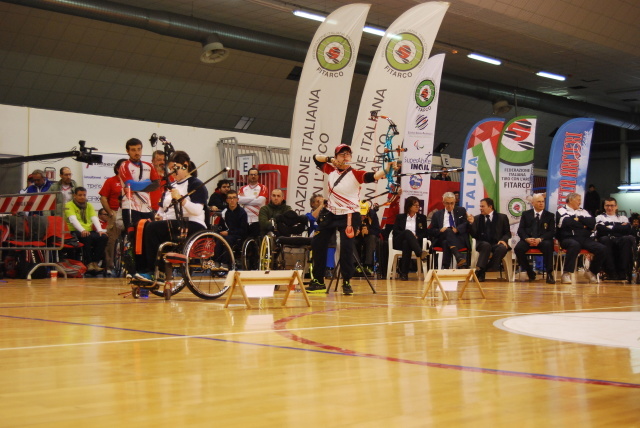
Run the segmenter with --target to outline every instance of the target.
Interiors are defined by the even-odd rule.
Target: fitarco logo
[[[435,85],[432,80],[427,79],[422,81],[417,85],[415,93],[415,100],[418,106],[422,108],[426,108],[432,103],[435,98],[436,94],[436,89]]]
[[[386,59],[389,65],[396,70],[403,72],[409,71],[415,68],[422,62],[424,55],[424,43],[416,34],[408,32],[403,32],[392,36],[389,41],[385,50]]]
[[[344,36],[336,34],[332,34],[325,37],[318,43],[316,50],[316,58],[320,66],[324,69],[331,72],[337,72],[345,68],[351,61],[353,54],[351,42]]]

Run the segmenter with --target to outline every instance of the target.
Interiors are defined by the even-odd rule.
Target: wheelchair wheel
[[[242,259],[242,268],[245,270],[259,270],[260,251],[258,243],[255,238],[248,238],[243,242],[241,255]]]
[[[113,269],[116,277],[121,277],[123,273],[123,262],[122,260],[123,256],[124,242],[124,238],[121,234],[116,240],[114,244],[113,263]]]
[[[259,256],[260,263],[259,270],[271,270],[272,265],[273,247],[273,240],[271,236],[267,235],[262,238],[260,247],[260,251]]]
[[[185,244],[183,252],[187,255],[187,262],[184,268],[184,277],[187,287],[197,296],[203,299],[210,300],[216,299],[223,295],[229,287],[225,282],[229,272],[235,269],[235,260],[232,249],[223,237],[211,231],[205,230],[190,237]]]

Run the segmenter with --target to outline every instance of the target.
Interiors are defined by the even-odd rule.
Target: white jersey
[[[269,191],[265,185],[259,183],[253,186],[251,185],[246,185],[241,188],[238,194],[239,200],[239,204],[242,205],[247,213],[249,224],[258,222],[260,208],[266,205],[269,195]]]

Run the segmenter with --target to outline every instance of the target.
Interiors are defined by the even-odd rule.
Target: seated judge
[[[492,270],[497,270],[502,260],[510,248],[508,244],[511,234],[508,217],[504,214],[498,213],[495,211],[493,199],[489,198],[483,198],[480,203],[480,208],[481,214],[474,217],[470,213],[467,218],[471,226],[470,233],[476,240],[476,250],[479,254],[478,260],[476,266],[476,276],[480,282],[484,282],[486,272]]]
[[[435,245],[443,248],[443,260],[442,267],[447,270],[450,266],[452,254],[455,257],[457,268],[464,268],[468,266],[467,259],[458,250],[469,247],[468,228],[467,213],[465,208],[456,206],[456,199],[454,193],[450,192],[446,192],[443,196],[444,209],[440,210],[433,214],[430,227],[435,238]]]
[[[414,253],[418,259],[425,260],[428,254],[427,251],[422,251],[422,240],[428,237],[427,219],[425,215],[419,213],[420,207],[420,203],[418,198],[414,196],[410,196],[405,200],[404,209],[404,213],[397,216],[393,229],[393,248],[402,251],[398,272],[399,272],[399,278],[404,281],[408,281],[408,273],[411,260],[411,254]]]
[[[544,209],[545,203],[545,198],[543,194],[535,194],[532,199],[533,208],[522,213],[517,233],[520,238],[514,249],[518,262],[522,269],[526,271],[530,281],[536,280],[536,275],[527,258],[526,252],[533,248],[541,251],[543,256],[544,264],[547,274],[546,283],[555,285],[553,261],[555,226],[555,215]]]

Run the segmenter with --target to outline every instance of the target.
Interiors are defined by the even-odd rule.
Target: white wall
[[[150,155],[152,151],[148,141],[152,133],[164,136],[171,142],[176,150],[184,150],[190,155],[195,164],[199,165],[208,159],[208,163],[199,169],[199,178],[205,180],[221,169],[218,157],[217,141],[221,138],[234,137],[242,144],[248,144],[289,148],[290,139],[255,135],[234,132],[164,124],[99,116],[3,105],[0,105],[0,153],[24,156],[69,151],[78,146],[79,140],[85,140],[88,147],[96,147],[99,153],[121,153],[126,158],[125,144],[128,139],[134,137],[143,141],[143,154]],[[26,182],[26,175],[34,169],[52,166],[57,170],[64,165],[70,167],[75,180],[81,185],[81,168],[85,165],[69,158],[59,160],[31,162],[25,164],[24,172],[21,182]],[[59,179],[57,171],[55,179]]]

